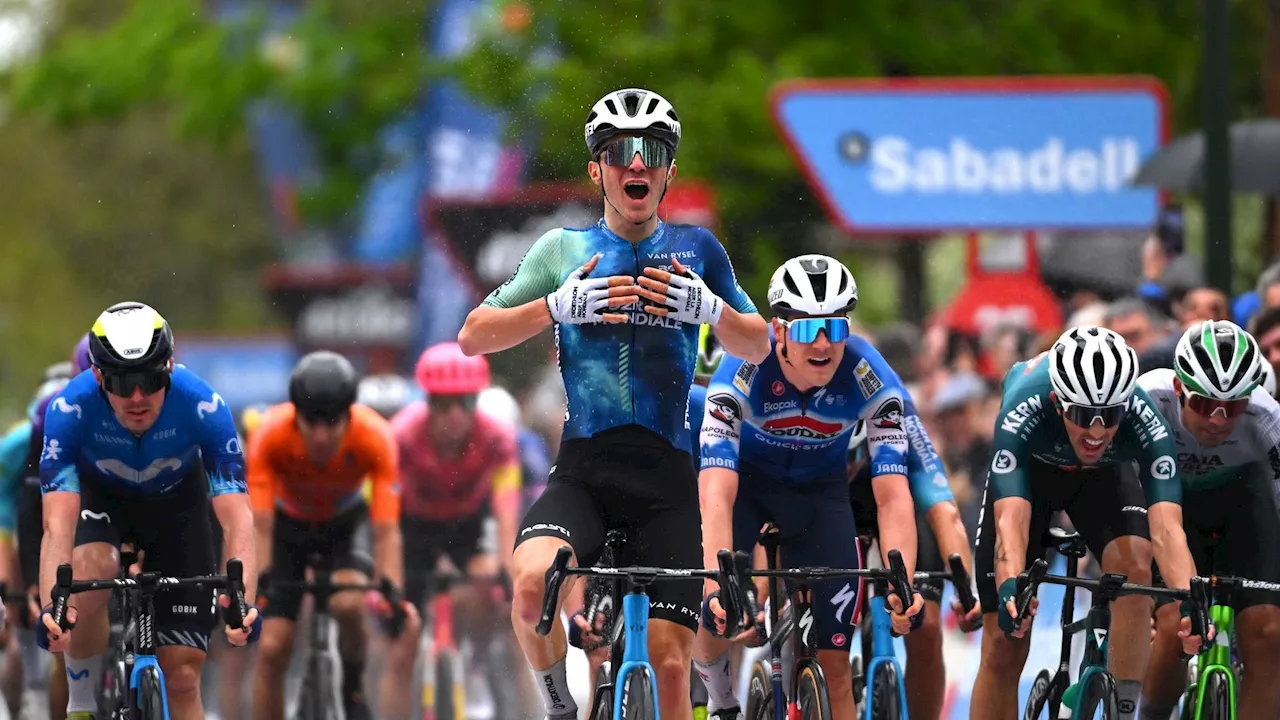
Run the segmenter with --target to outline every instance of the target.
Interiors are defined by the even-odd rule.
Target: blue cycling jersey
[[[713,376],[708,390],[700,440],[702,468],[721,467],[741,472],[742,465],[780,480],[797,483],[845,476],[847,450],[852,429],[859,419],[865,420],[873,475],[907,475],[908,436],[904,428],[904,392],[899,380],[880,355],[866,340],[852,335],[846,340],[843,357],[828,385],[801,393],[785,379],[775,350],[758,366],[727,355]]]
[[[19,498],[24,482],[28,449],[33,428],[28,420],[16,425],[0,439],[0,534],[12,534],[16,527],[16,510]]]
[[[170,492],[203,463],[211,496],[247,492],[242,451],[232,415],[224,400],[205,382],[181,364],[172,370],[170,387],[157,420],[142,436],[135,436],[120,424],[92,373],[83,373],[71,381],[50,403],[45,418],[44,442],[40,462],[42,492],[80,492],[82,482],[91,480],[117,490],[144,495],[154,495]]]
[[[685,411],[696,362],[698,326],[650,314],[635,306],[623,310],[632,320],[624,324],[555,325],[555,337],[568,408],[562,439],[586,438],[613,428],[634,424],[650,429],[681,450],[691,450]],[[709,230],[694,226],[660,223],[654,234],[634,244],[611,232],[602,221],[587,229],[555,229],[543,235],[526,254],[512,277],[489,295],[484,304],[508,309],[541,299],[558,289],[570,275],[598,253],[602,255],[591,276],[641,276],[645,267],[672,270],[674,258],[701,276],[711,292],[740,313],[756,313],[756,308],[738,284],[724,248]]]
[[[702,428],[707,392],[707,387],[695,383],[690,390],[688,406],[688,415],[690,427],[690,436],[692,448],[693,463],[695,468],[701,468],[701,455],[700,436]]]

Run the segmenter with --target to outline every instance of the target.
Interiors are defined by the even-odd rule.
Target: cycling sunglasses
[[[332,428],[338,425],[349,417],[349,410],[344,410],[335,414],[302,414],[299,416],[308,427],[317,428],[324,426]]]
[[[601,158],[605,164],[616,167],[625,167],[630,166],[636,154],[640,154],[643,164],[648,168],[666,168],[674,161],[674,151],[667,143],[651,137],[621,137],[611,142],[602,149]]]
[[[1212,417],[1215,413],[1222,412],[1225,418],[1229,419],[1238,417],[1247,410],[1250,399],[1246,397],[1229,400],[1219,400],[1185,390],[1183,396],[1189,410],[1206,417]]]
[[[1127,403],[1105,406],[1092,406],[1067,403],[1059,403],[1064,418],[1081,427],[1089,428],[1097,421],[1101,422],[1103,427],[1108,429],[1119,425],[1126,415],[1128,407]]]
[[[110,394],[126,398],[131,397],[137,387],[145,395],[152,395],[168,387],[171,378],[167,369],[150,370],[116,373],[100,373],[102,387]]]
[[[475,410],[477,403],[477,396],[474,394],[441,394],[428,396],[428,405],[430,410],[438,412],[446,412],[454,406],[458,406],[468,413]]]
[[[847,317],[836,317],[834,318],[803,318],[791,320],[782,320],[782,324],[788,329],[788,336],[792,341],[800,343],[811,343],[816,340],[820,331],[825,332],[829,342],[835,343],[842,342],[850,336],[850,323]]]

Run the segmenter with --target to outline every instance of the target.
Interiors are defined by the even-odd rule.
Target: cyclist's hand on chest
[[[714,325],[718,323],[724,306],[723,300],[713,293],[700,276],[673,257],[672,262],[675,272],[650,267],[644,268],[644,276],[640,278],[641,296],[658,305],[646,305],[644,310],[651,314],[675,319],[684,323]]]
[[[550,316],[555,322],[565,324],[621,323],[630,320],[626,313],[609,312],[609,310],[631,305],[639,301],[639,288],[632,277],[623,275],[608,276],[592,278],[588,276],[598,264],[601,254],[596,254],[585,264],[572,273],[560,288],[545,297]]]

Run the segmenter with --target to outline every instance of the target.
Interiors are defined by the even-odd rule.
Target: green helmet
[[[1247,332],[1232,322],[1224,321],[1206,321],[1192,325],[1183,335],[1176,346],[1174,367],[1178,378],[1187,390],[1218,400],[1230,400],[1246,397],[1265,380],[1264,360],[1255,339]]]
[[[697,359],[695,376],[708,377],[715,373],[724,355],[724,351],[720,344],[711,331],[710,326],[704,324],[700,326]]]

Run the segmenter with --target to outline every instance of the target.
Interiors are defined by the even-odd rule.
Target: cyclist
[[[395,374],[368,375],[359,381],[356,402],[374,410],[384,418],[389,420],[411,403],[417,394],[411,380]]]
[[[310,556],[319,553],[331,562],[334,583],[368,584],[372,572],[403,588],[403,559],[399,515],[398,454],[389,424],[373,410],[355,403],[358,377],[349,360],[336,353],[320,350],[301,357],[290,376],[289,400],[266,411],[250,440],[248,474],[259,552],[266,575],[263,632],[253,690],[254,718],[284,718],[284,678],[290,662],[302,592],[296,585],[305,579]],[[342,695],[346,718],[371,717],[362,690],[367,639],[364,631],[365,599],[359,592],[339,592],[330,597],[329,608],[338,626],[338,645],[342,663]],[[392,675],[401,690],[410,685],[412,668],[390,664],[381,700],[390,701],[388,689]],[[396,645],[414,644],[416,618],[412,612],[406,626],[410,631]],[[371,478],[371,501],[366,503],[361,491],[366,476]],[[368,534],[372,534],[372,563],[368,557]]]
[[[657,218],[657,208],[675,174],[680,125],[674,107],[656,92],[627,88],[606,95],[591,108],[585,128],[589,177],[602,191],[604,217],[593,228],[549,230],[526,254],[513,276],[468,316],[458,340],[468,354],[496,352],[519,344],[553,324],[569,408],[559,452],[547,489],[525,516],[514,557],[513,623],[550,718],[573,717],[577,709],[565,682],[563,629],[543,638],[533,631],[541,613],[545,574],[560,546],[572,546],[577,564],[596,562],[608,528],[628,528],[641,565],[698,568],[699,519],[685,412],[694,364],[698,325],[711,324],[728,350],[758,362],[768,353],[766,326],[738,284],[723,246],[701,227],[665,224]],[[695,583],[663,583],[652,588],[649,654],[657,673],[660,714],[670,720],[689,719],[689,667],[692,638],[698,619],[698,591]]]
[[[904,389],[904,425],[911,445],[907,460],[907,478],[917,517],[918,543],[917,570],[946,571],[943,558],[958,553],[972,577],[972,562],[967,533],[951,491],[945,469],[918,414],[912,396]],[[908,716],[925,720],[940,718],[945,700],[946,682],[941,624],[942,582],[926,581],[916,585],[926,601],[922,626],[904,638],[907,656],[905,684],[913,690],[907,696]],[[859,420],[849,446],[850,493],[855,521],[860,534],[860,549],[865,554],[879,535],[878,513],[873,490],[865,423]],[[971,632],[977,628],[981,610],[976,604],[967,615],[953,596],[952,608],[963,631]],[[869,646],[864,635],[863,652],[864,665],[869,655]]]
[[[96,711],[95,692],[108,633],[106,592],[76,595],[67,616],[77,629],[63,631],[52,619],[48,597],[58,565],[71,562],[76,577],[86,580],[115,578],[119,570],[118,545],[130,539],[146,552],[149,568],[167,575],[196,576],[214,572],[213,547],[207,509],[210,497],[226,538],[229,555],[243,559],[248,597],[256,590],[257,568],[242,456],[231,413],[219,395],[191,371],[173,363],[173,335],[168,322],[149,305],[124,301],[99,314],[88,340],[93,373],[80,373],[52,400],[47,411],[40,468],[45,531],[40,554],[41,621],[37,626],[37,642],[55,652],[64,652],[69,685],[68,717],[91,718]],[[158,660],[165,674],[169,709],[178,718],[201,718],[200,675],[216,615],[205,591],[194,587],[168,592],[171,601],[157,604],[155,622]],[[257,638],[258,609],[250,607],[242,628],[226,628],[227,640],[239,646]]]
[[[975,566],[984,619],[981,662],[972,698],[972,718],[1012,717],[1017,713],[1017,682],[1028,652],[1032,612],[1014,622],[1016,578],[1040,553],[1040,543],[1055,511],[1065,510],[1105,572],[1125,573],[1131,582],[1149,584],[1153,554],[1169,586],[1187,588],[1195,569],[1181,524],[1181,487],[1170,430],[1144,389],[1137,387],[1137,355],[1114,330],[1080,325],[1064,332],[1047,352],[1013,366],[1005,377],[975,554]],[[1148,648],[1151,601],[1143,596],[1126,596],[1114,602],[1109,664],[1116,679],[1122,719],[1131,720],[1138,697]],[[1182,644],[1189,654],[1199,649],[1200,637],[1188,636],[1189,620],[1183,619]],[[1133,460],[1138,463],[1138,478],[1132,471]]]
[[[476,411],[478,394],[490,385],[490,367],[485,357],[467,357],[457,343],[440,343],[423,350],[414,369],[417,381],[428,397],[412,404],[394,418],[393,427],[400,454],[404,504],[401,518],[407,555],[415,559],[407,578],[408,597],[419,603],[427,596],[431,574],[445,555],[469,580],[450,589],[462,636],[470,637],[473,648],[487,648],[503,624],[494,599],[509,557],[496,548],[514,545],[520,502],[520,468],[514,433],[497,421]],[[486,694],[476,686],[483,684],[483,674],[475,672],[469,677],[472,701]]]
[[[477,395],[477,410],[495,420],[515,434],[517,451],[519,459],[521,483],[521,513],[525,512],[541,494],[545,488],[551,465],[548,447],[543,437],[522,422],[520,404],[507,390],[497,386],[491,386]]]
[[[1213,532],[1221,534],[1221,547],[1212,566],[1218,575],[1236,575],[1271,583],[1280,582],[1280,519],[1273,506],[1274,484],[1280,480],[1280,406],[1260,385],[1267,365],[1254,338],[1230,321],[1208,321],[1190,326],[1176,346],[1173,368],[1147,371],[1138,381],[1172,429],[1183,486],[1183,522],[1196,566],[1205,574],[1211,565],[1205,538]],[[1275,719],[1280,713],[1280,685],[1274,681],[1280,673],[1280,595],[1247,587],[1234,593],[1236,636],[1244,669],[1239,694],[1239,717]],[[1169,603],[1157,608],[1157,634],[1143,688],[1142,717],[1168,719],[1185,687],[1185,675],[1179,654],[1177,609]]]
[[[19,566],[29,600],[29,621],[25,625],[34,629],[40,613],[38,582],[40,545],[43,533],[42,514],[42,498],[39,473],[40,459],[43,449],[45,417],[49,404],[57,393],[45,397],[29,414],[32,426],[26,459],[24,483],[20,494],[17,525]],[[35,645],[34,640],[23,645],[29,650],[25,655],[25,667],[33,671],[38,667],[45,667],[49,672],[33,672],[26,677],[29,686],[39,691],[41,683],[47,678],[50,720],[61,720],[65,717],[68,700],[68,688],[62,652],[53,654],[50,662],[43,654],[30,651]],[[90,368],[89,347],[89,333],[85,333],[79,340],[71,355],[71,375],[77,375]]]
[[[701,471],[699,479],[705,563],[714,568],[718,548],[753,549],[764,522],[775,521],[781,532],[781,560],[784,566],[860,567],[845,464],[849,438],[858,419],[867,422],[876,502],[883,516],[884,548],[901,550],[908,572],[914,572],[916,557],[915,518],[906,476],[909,441],[903,422],[905,396],[896,377],[870,343],[850,333],[848,314],[857,306],[857,287],[849,270],[835,258],[819,255],[803,255],[786,261],[772,276],[768,294],[776,339],[773,354],[757,365],[731,357],[716,370],[708,389],[700,439]],[[860,583],[838,580],[815,583],[813,590],[818,659],[828,683],[834,717],[854,717],[848,645],[859,609]],[[703,630],[698,637],[694,663],[707,688],[712,718],[736,718],[739,712],[729,668],[728,643]],[[890,598],[895,628],[905,635],[924,606],[918,592],[909,608],[903,608],[895,596]],[[717,595],[709,593],[708,609],[722,616]]]

